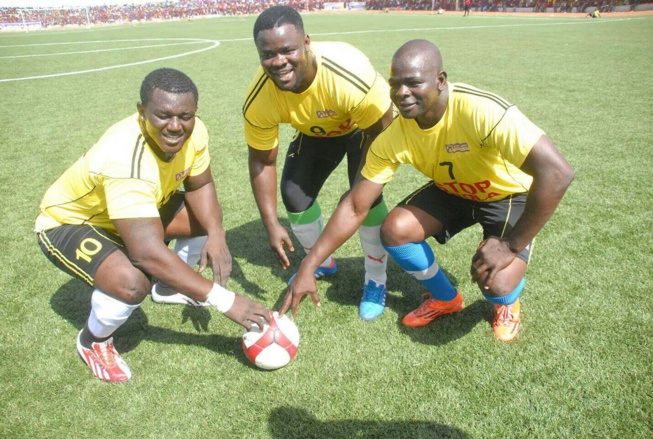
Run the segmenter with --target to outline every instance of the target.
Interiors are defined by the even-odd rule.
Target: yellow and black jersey
[[[382,76],[376,72],[365,55],[349,44],[337,42],[311,43],[311,50],[315,55],[317,63],[317,73],[315,79],[308,89],[301,93],[295,93],[278,89],[260,67],[248,89],[243,109],[246,142],[250,147],[261,150],[270,150],[278,145],[279,124],[286,123],[308,136],[317,137],[334,137],[347,135],[357,128],[365,129],[377,122],[390,107],[389,88]]]
[[[478,201],[497,201],[511,194],[528,192],[533,178],[519,169],[532,148],[544,132],[534,124],[516,107],[497,95],[460,83],[448,83],[449,98],[443,118],[434,127],[422,130],[415,120],[406,119],[400,116],[374,141],[368,154],[362,174],[366,179],[381,184],[389,182],[400,164],[410,164],[429,178],[433,180],[438,188],[453,195]]]
[[[88,224],[116,232],[111,221],[115,219],[159,217],[158,210],[179,187],[187,176],[199,175],[207,169],[210,161],[208,149],[208,133],[202,121],[197,118],[193,133],[171,162],[161,161],[144,138],[138,120],[137,113],[111,126],[94,146],[65,171],[46,192],[36,222],[36,231],[46,230],[65,224]]]

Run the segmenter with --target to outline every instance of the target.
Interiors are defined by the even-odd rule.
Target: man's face
[[[167,158],[172,158],[179,151],[190,137],[194,129],[197,106],[193,93],[173,93],[155,89],[150,100],[146,106],[138,103],[138,109],[142,123],[147,134],[165,154]]]
[[[310,53],[310,38],[290,24],[286,24],[272,29],[260,31],[255,42],[259,55],[261,64],[266,74],[280,90],[299,93],[307,89],[313,79],[314,73]]]
[[[403,117],[407,119],[421,119],[428,118],[436,112],[436,104],[446,81],[446,74],[429,67],[421,57],[404,57],[393,60],[389,80],[391,98]]]

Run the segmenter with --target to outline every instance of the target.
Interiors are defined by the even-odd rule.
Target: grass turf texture
[[[48,186],[113,123],[135,111],[140,83],[148,72],[163,65],[180,69],[196,81],[200,91],[200,113],[212,137],[213,168],[235,268],[228,285],[273,308],[278,306],[290,273],[276,267],[248,184],[247,157],[240,114],[245,90],[259,62],[251,38],[254,16],[43,33],[0,35],[0,57],[131,47],[165,42],[138,42],[149,38],[202,38],[223,41],[219,48],[187,57],[81,75],[1,83],[3,134],[0,180],[3,189],[0,270],[0,437],[236,437],[259,438],[354,437],[421,438],[444,437],[650,437],[652,433],[651,252],[653,233],[651,191],[653,103],[653,20],[481,17],[382,14],[305,15],[305,24],[314,41],[343,40],[361,48],[384,75],[395,50],[408,39],[428,38],[440,46],[449,78],[499,93],[546,130],[578,175],[554,217],[538,238],[523,297],[524,329],[517,342],[503,345],[494,339],[489,323],[491,309],[468,278],[469,262],[481,235],[478,227],[465,231],[446,246],[433,245],[440,265],[463,293],[467,308],[421,329],[403,328],[398,319],[418,305],[421,286],[392,263],[389,267],[389,294],[385,314],[372,324],[356,317],[363,276],[363,262],[357,238],[338,250],[339,275],[318,283],[323,306],[318,310],[305,300],[297,319],[302,338],[298,356],[288,367],[274,372],[259,371],[248,363],[240,347],[241,329],[212,310],[155,305],[149,299],[116,334],[116,344],[135,375],[126,385],[107,385],[94,378],[75,353],[75,337],[89,313],[90,288],[55,269],[40,252],[31,230],[41,197]],[[15,78],[106,67],[172,55],[209,46],[205,44],[5,59],[0,64],[0,78]],[[406,166],[384,191],[391,207],[426,180]],[[328,216],[347,184],[342,166],[326,184],[319,202]],[[292,131],[282,130],[281,148],[284,152]],[[301,254],[292,255],[293,269],[299,265]]]

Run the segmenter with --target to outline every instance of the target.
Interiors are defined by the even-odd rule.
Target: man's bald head
[[[400,47],[395,53],[392,60],[392,65],[396,65],[410,66],[413,68],[418,68],[425,72],[435,72],[436,75],[443,70],[442,56],[438,48],[432,42],[421,39],[409,41]]]
[[[424,40],[412,40],[402,45],[393,56],[389,80],[391,98],[403,117],[407,119],[415,119],[422,129],[434,126],[441,118],[445,111],[448,99],[447,83],[447,76],[442,67],[442,59],[439,49],[431,42]]]

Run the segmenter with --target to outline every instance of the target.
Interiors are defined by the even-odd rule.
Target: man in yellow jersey
[[[402,319],[404,325],[414,327],[426,325],[439,316],[459,311],[463,308],[462,296],[440,269],[426,240],[430,235],[442,244],[462,230],[479,222],[484,232],[483,239],[472,258],[471,275],[483,294],[495,307],[493,326],[495,336],[502,341],[512,340],[519,333],[521,318],[519,298],[525,284],[524,277],[535,237],[553,213],[574,176],[574,172],[543,131],[534,124],[515,107],[497,95],[461,83],[448,83],[438,48],[427,40],[413,40],[402,46],[393,57],[389,82],[392,99],[401,114],[372,144],[356,185],[342,201],[309,255],[303,262],[281,308],[283,313],[291,307],[295,314],[302,295],[308,294],[318,303],[315,283],[310,274],[324,255],[330,254],[348,238],[362,221],[373,201],[392,177],[400,164],[410,164],[432,180],[405,199],[389,213],[382,226],[381,235],[384,246],[401,267],[428,288],[428,299]]]
[[[276,197],[277,177],[276,171],[279,125],[285,122],[297,130],[287,152],[280,187],[282,199],[288,215],[294,235],[308,253],[322,231],[323,217],[317,197],[325,181],[346,155],[350,187],[370,141],[391,123],[393,115],[387,84],[361,52],[348,44],[335,42],[313,43],[305,32],[300,14],[289,6],[274,6],[262,12],[255,22],[253,34],[261,65],[248,89],[243,109],[246,141],[249,149],[250,181],[263,222],[267,230],[272,251],[282,268],[290,266],[284,247],[295,250],[286,229],[278,222]],[[373,320],[383,312],[385,303],[387,254],[380,241],[380,227],[388,208],[379,193],[359,231],[364,254],[365,277],[359,315],[363,320]],[[315,279],[335,273],[338,265],[331,254],[324,256],[314,271]]]
[[[231,257],[225,239],[221,213],[211,172],[207,131],[201,120],[196,117],[198,92],[192,80],[182,72],[165,68],[152,71],[143,81],[136,113],[110,127],[95,145],[73,164],[47,191],[41,205],[35,228],[43,252],[60,269],[86,282],[93,287],[90,316],[77,338],[77,350],[82,359],[99,379],[110,382],[122,382],[131,378],[131,371],[114,348],[112,335],[141,303],[152,288],[152,277],[159,280],[162,291],[157,296],[163,302],[214,306],[232,320],[248,329],[269,320],[269,311],[261,305],[224,288],[231,271]],[[204,278],[192,269],[200,261],[200,273],[210,263],[213,270],[213,281]],[[176,254],[167,247],[166,241],[177,238]],[[183,183],[185,193],[177,192]]]

